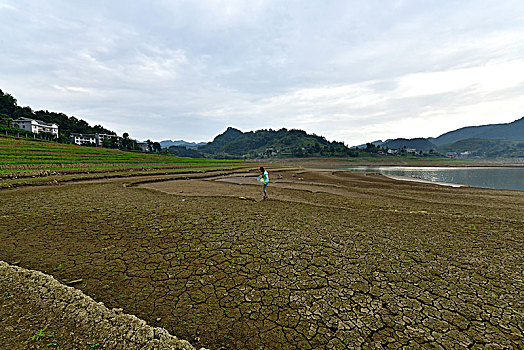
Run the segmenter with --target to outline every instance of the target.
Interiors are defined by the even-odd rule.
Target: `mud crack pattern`
[[[223,196],[196,197],[175,195],[144,188],[124,187],[118,183],[73,185],[36,189],[26,188],[2,192],[1,241],[0,259],[10,262],[17,260],[25,267],[44,271],[63,281],[82,278],[84,282],[77,287],[109,307],[117,307],[198,346],[233,349],[402,348],[426,348],[517,349],[523,346],[524,315],[523,248],[524,237],[523,222],[524,193],[515,191],[496,191],[465,188],[451,189],[427,185],[401,183],[381,178],[347,173],[283,172],[270,190],[271,200],[258,202]],[[326,191],[306,191],[308,185],[326,187]],[[234,186],[238,185],[216,182],[216,186]]]

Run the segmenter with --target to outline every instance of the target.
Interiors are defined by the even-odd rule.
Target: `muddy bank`
[[[72,287],[65,286],[52,277],[41,272],[28,270],[0,261],[0,302],[3,318],[0,324],[4,325],[2,345],[9,349],[26,348],[62,348],[139,349],[170,349],[191,350],[195,349],[190,343],[172,336],[164,329],[150,326],[143,320],[131,315],[123,313],[121,309],[109,309],[102,303],[98,303],[81,291]],[[24,329],[27,320],[23,319],[22,315],[29,315],[36,322],[38,317],[43,323],[34,325],[31,329]],[[10,344],[10,340],[18,338],[22,334],[22,339]],[[51,321],[52,326],[43,320]]]

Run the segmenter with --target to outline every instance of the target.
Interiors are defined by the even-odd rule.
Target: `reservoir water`
[[[461,184],[473,187],[519,190],[524,191],[524,167],[413,167],[391,166],[361,166],[348,168],[354,171],[377,172],[386,176],[397,177],[395,176],[420,179],[437,183],[448,183]]]

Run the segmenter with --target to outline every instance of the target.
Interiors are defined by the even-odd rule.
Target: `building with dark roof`
[[[39,120],[28,118],[20,118],[13,121],[13,126],[24,130],[32,132],[36,134],[41,133],[48,133],[53,135],[58,136],[58,125],[54,123],[47,123]]]

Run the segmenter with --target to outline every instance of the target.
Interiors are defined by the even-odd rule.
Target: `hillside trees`
[[[439,151],[444,152],[468,152],[470,157],[493,158],[501,157],[512,158],[524,158],[524,141],[503,140],[491,139],[482,139],[473,138],[457,141],[457,142],[439,147]]]
[[[34,111],[29,106],[23,107],[17,105],[17,100],[11,95],[0,90],[0,124],[7,126],[7,118],[16,119],[23,117],[40,120],[49,123],[55,123],[59,125],[59,141],[68,142],[68,138],[71,133],[99,133],[116,135],[116,133],[107,129],[100,125],[91,126],[85,121],[72,116],[70,117],[62,113],[51,112],[46,110]]]
[[[5,94],[1,89],[0,92],[0,115],[5,115],[11,117],[15,116],[14,115],[15,108],[17,107],[17,101],[14,97],[9,94]]]
[[[139,150],[140,148],[138,145],[137,141],[132,139],[129,137],[129,133],[125,132],[123,133],[123,137],[119,145],[117,146],[122,150]]]
[[[167,151],[170,155],[182,157],[200,158],[204,158],[203,154],[202,153],[198,151],[193,149],[189,149],[183,146],[170,146]]]
[[[308,134],[302,130],[292,129],[290,130],[283,128],[279,130],[261,130],[246,132],[244,133],[239,130],[232,128],[228,128],[223,134],[219,135],[211,142],[198,148],[199,151],[211,157],[242,157],[246,158],[283,157],[289,156],[296,157],[329,156],[337,156],[344,157],[349,155],[350,151],[348,147],[342,142],[329,142],[325,138],[312,134]]]
[[[156,152],[161,152],[162,148],[159,142],[153,142],[152,147],[153,151]]]

